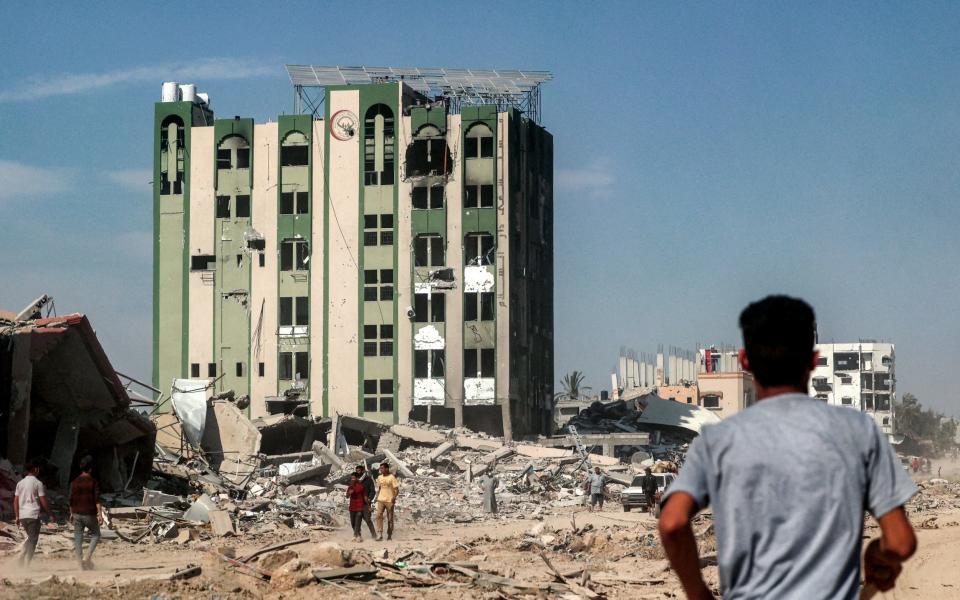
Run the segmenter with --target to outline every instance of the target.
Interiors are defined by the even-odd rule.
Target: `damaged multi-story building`
[[[250,396],[250,416],[266,415],[272,398],[300,397],[313,416],[359,415],[389,424],[414,418],[516,436],[549,431],[553,384],[553,138],[540,123],[540,86],[552,76],[544,72],[292,66],[286,67],[295,91],[294,113],[260,125],[244,117],[215,118],[208,97],[191,85],[164,83],[154,122],[154,387],[168,389],[175,378],[210,378],[217,389]]]
[[[848,407],[870,414],[884,433],[892,440],[894,435],[894,415],[893,408],[896,396],[895,357],[895,344],[864,340],[859,342],[836,343],[817,343],[816,348],[818,353],[818,361],[809,385],[811,395],[830,404]]]

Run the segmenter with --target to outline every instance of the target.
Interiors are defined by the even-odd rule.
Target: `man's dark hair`
[[[744,347],[750,370],[758,382],[765,386],[790,385],[805,389],[808,385],[804,375],[810,369],[814,351],[815,335],[815,315],[812,307],[802,300],[782,295],[773,295],[748,305],[740,315],[739,324],[743,334]]]
[[[355,471],[365,471],[365,467],[362,465],[358,465],[355,467]]]
[[[24,472],[27,473],[31,472],[34,470],[39,470],[41,467],[40,461],[34,459],[30,459],[25,462],[24,467]]]
[[[81,472],[92,472],[94,460],[92,456],[87,455],[80,459],[79,465]]]

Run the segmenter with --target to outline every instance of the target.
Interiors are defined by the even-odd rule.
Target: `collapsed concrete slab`
[[[64,487],[78,472],[79,459],[86,455],[93,455],[102,489],[106,491],[122,490],[128,483],[146,480],[151,473],[156,432],[152,422],[131,408],[131,399],[101,346],[89,321],[83,314],[76,314],[22,321],[0,318],[0,453],[20,468],[30,458],[46,458],[51,468],[46,473],[49,482]]]

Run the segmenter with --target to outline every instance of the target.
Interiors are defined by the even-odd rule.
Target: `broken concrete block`
[[[394,453],[384,448],[382,451],[392,467],[398,472],[405,477],[412,478],[416,476],[407,466],[404,462],[397,457]]]
[[[298,558],[297,552],[290,549],[285,549],[268,553],[264,555],[259,559],[258,564],[259,568],[268,572],[273,572],[283,565]]]
[[[332,542],[325,542],[305,548],[301,554],[302,557],[312,563],[317,563],[333,567],[338,566],[343,566],[345,563],[344,550],[340,545]]]
[[[223,510],[213,510],[208,513],[210,525],[213,533],[218,536],[236,535],[233,522],[228,512]]]
[[[439,446],[435,449],[428,455],[427,459],[431,464],[437,461],[441,457],[452,450],[456,447],[455,443],[451,441],[446,441]]]
[[[436,432],[399,424],[391,427],[389,431],[398,436],[420,444],[431,445],[441,444],[447,441],[446,436]]]
[[[175,540],[177,544],[184,545],[190,542],[199,539],[199,533],[195,529],[189,528],[180,528],[177,534],[176,540]]]
[[[344,468],[345,464],[339,457],[322,442],[317,441],[312,444],[312,449],[315,454],[327,463],[339,469]]]
[[[272,573],[271,582],[272,587],[279,590],[300,588],[309,584],[315,580],[309,568],[310,564],[302,560],[294,559],[280,566],[277,570]]]
[[[384,432],[379,438],[376,449],[379,453],[388,450],[396,452],[400,450],[401,441],[401,437],[391,432]]]

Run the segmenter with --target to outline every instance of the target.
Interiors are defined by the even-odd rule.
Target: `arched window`
[[[250,148],[249,144],[245,138],[239,135],[229,135],[222,140],[218,146],[217,151],[217,169],[246,169],[250,167]]]
[[[281,166],[307,166],[309,163],[309,146],[307,137],[301,132],[297,131],[292,131],[285,136],[281,144],[280,162]]]
[[[435,175],[448,175],[452,169],[452,159],[448,150],[445,137],[438,128],[432,125],[424,125],[415,133],[413,141],[408,148],[406,154],[406,172],[408,177],[417,177]]]
[[[364,172],[366,185],[390,185],[394,184],[395,156],[395,137],[394,116],[392,110],[384,104],[377,104],[370,107],[366,113],[364,123]]]
[[[170,115],[162,121],[160,129],[160,154],[161,158],[160,165],[160,194],[181,194],[184,175],[184,125],[182,119],[175,115]]]
[[[489,127],[483,123],[476,123],[468,129],[465,136],[464,155],[465,159],[480,158],[494,158],[494,140],[493,133]]]

